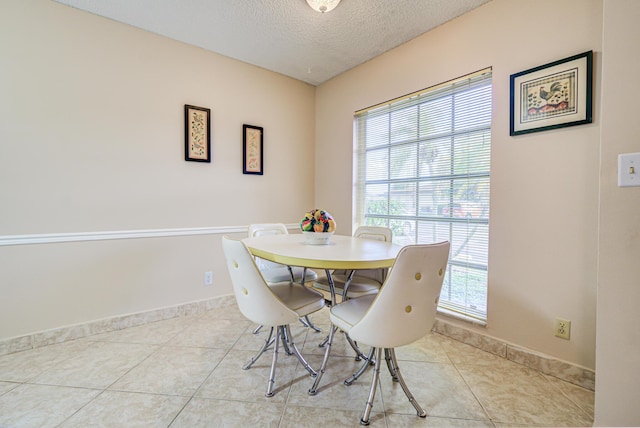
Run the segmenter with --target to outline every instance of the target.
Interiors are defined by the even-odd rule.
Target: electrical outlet
[[[207,271],[209,272],[205,272],[204,281],[205,286],[209,286],[212,285],[213,280],[213,276],[211,271]]]
[[[570,340],[571,321],[557,318],[555,320],[555,336],[565,339]]]

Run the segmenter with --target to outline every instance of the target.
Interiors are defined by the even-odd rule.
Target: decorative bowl
[[[331,237],[335,232],[320,232],[302,231],[303,236],[304,235],[306,243],[310,245],[328,245]]]

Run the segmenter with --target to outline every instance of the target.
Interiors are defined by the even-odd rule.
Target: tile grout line
[[[201,390],[203,386],[209,379],[213,373],[219,366],[222,362],[228,355],[236,344],[239,342],[241,337],[246,334],[248,330],[253,326],[249,324],[247,327],[225,351],[223,356],[219,360],[217,364],[213,367],[209,373],[195,389],[189,398],[172,420],[167,427],[170,427],[179,417],[186,408],[196,397],[197,393]],[[236,320],[230,319],[231,322]]]
[[[561,388],[559,387],[548,379],[547,376],[554,377],[552,376],[541,372],[542,375],[552,388],[557,391],[561,394],[568,400],[579,408],[587,417],[592,418],[593,416],[590,412],[583,408],[581,404],[575,400]],[[577,388],[587,389],[574,384],[569,384]],[[570,383],[560,379],[558,379],[563,382]]]
[[[444,351],[452,366],[463,381],[465,385],[468,389],[474,398],[478,403],[482,409],[487,418],[487,420],[495,426],[495,422],[489,413],[484,403],[476,393],[469,383],[467,379],[463,375],[455,362],[449,354],[446,349]]]
[[[287,409],[289,405],[289,400],[291,396],[293,385],[295,379],[295,375],[301,365],[300,360],[299,362],[296,357],[296,363],[293,370],[293,376],[290,381],[286,396],[280,416],[278,423],[278,427],[282,426]],[[303,350],[307,342],[308,336],[308,331],[311,327],[307,327],[304,331],[305,331],[304,340],[302,346]],[[306,371],[304,367],[301,368]],[[302,353],[301,349],[300,351],[301,355]]]

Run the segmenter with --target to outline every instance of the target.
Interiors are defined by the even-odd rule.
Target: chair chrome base
[[[302,355],[294,342],[289,325],[283,326],[271,327],[269,334],[259,351],[251,358],[249,362],[242,367],[243,370],[248,370],[262,355],[273,343],[274,347],[270,372],[269,379],[267,383],[267,390],[265,394],[266,397],[271,397],[275,394],[273,390],[275,385],[276,369],[280,342],[288,355],[295,355],[302,365],[309,373],[311,377],[317,377],[317,373],[310,365]],[[274,338],[274,330],[276,330],[276,335]]]
[[[384,354],[388,369],[394,381],[398,382],[402,388],[409,401],[417,412],[417,416],[424,418],[428,415],[417,402],[405,382],[400,372],[395,353],[394,348],[384,348]],[[374,369],[370,391],[362,418],[360,420],[360,425],[369,425],[371,412],[379,379],[380,368],[383,348],[371,348],[370,357],[375,349],[375,362]],[[370,361],[365,361],[359,371],[344,382],[347,385],[351,385],[365,370]]]

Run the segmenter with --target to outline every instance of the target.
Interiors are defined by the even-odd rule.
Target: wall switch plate
[[[204,282],[205,286],[209,286],[212,285],[213,277],[212,272],[210,271],[206,272],[205,273]]]
[[[623,187],[640,186],[640,153],[629,153],[627,154],[620,154],[618,157],[618,186]]]

